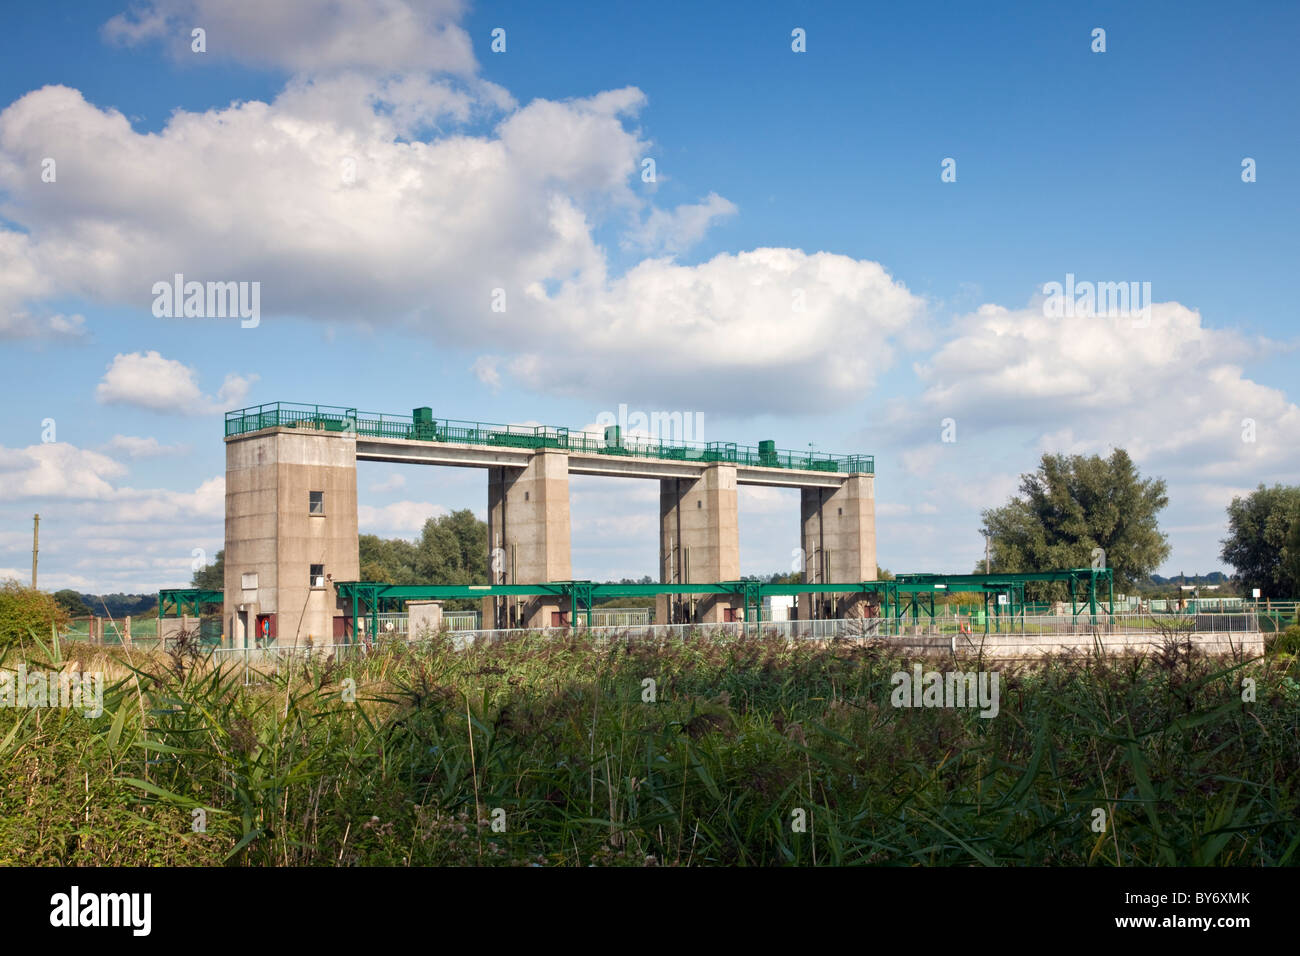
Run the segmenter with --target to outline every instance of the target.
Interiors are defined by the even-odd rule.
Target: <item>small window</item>
[[[839,507],[837,512],[839,516],[843,516],[843,511],[842,507]]]
[[[325,588],[325,573],[323,564],[312,564],[310,567],[310,588]]]
[[[258,590],[258,574],[255,572],[250,573],[246,572],[241,575],[242,590]]]
[[[309,514],[314,515],[325,515],[323,499],[323,492],[319,491],[309,491]]]
[[[527,491],[525,491],[524,496],[524,500],[528,502],[530,493]]]
[[[697,499],[697,509],[702,509],[702,500]]]

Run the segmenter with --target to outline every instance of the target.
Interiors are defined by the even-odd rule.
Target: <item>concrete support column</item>
[[[257,613],[274,614],[278,645],[332,643],[334,615],[340,611],[334,583],[359,579],[355,434],[312,429],[282,427],[226,439],[226,533],[223,618],[227,621],[234,646],[254,646],[257,635]]]
[[[442,628],[444,602],[436,600],[407,601],[408,623],[408,639],[413,641],[426,639],[436,635]]]
[[[496,584],[532,584],[571,580],[569,485],[567,452],[545,448],[532,455],[526,467],[495,466],[488,469],[488,565],[490,582]],[[553,597],[525,597],[483,600],[483,627],[551,627],[554,613],[569,610]]]
[[[660,563],[662,583],[706,583],[736,580],[740,577],[736,465],[720,463],[709,466],[699,479],[661,479],[661,518]],[[656,623],[720,622],[725,620],[734,598],[728,595],[672,596],[660,595],[656,604]]]
[[[804,555],[804,579],[806,583],[841,583],[876,580],[876,556],[873,475],[852,475],[838,489],[818,488],[802,488],[801,515],[801,536]],[[866,616],[867,599],[849,594],[819,593],[799,596],[799,619]]]

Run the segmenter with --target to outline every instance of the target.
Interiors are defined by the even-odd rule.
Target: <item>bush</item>
[[[1288,654],[1293,655],[1300,654],[1300,625],[1293,624],[1274,636],[1268,644],[1268,652],[1275,655],[1280,654]]]
[[[16,580],[10,579],[0,586],[0,648],[28,640],[33,632],[48,640],[52,625],[65,625],[69,615],[50,594],[23,585]]]

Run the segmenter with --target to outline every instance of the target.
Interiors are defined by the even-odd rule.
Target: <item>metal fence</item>
[[[845,473],[874,474],[874,457],[869,455],[838,456],[820,452],[779,450],[767,442],[755,447],[728,442],[648,441],[628,438],[614,441],[562,427],[508,425],[366,412],[344,407],[290,403],[271,403],[227,412],[225,419],[225,435],[229,437],[272,427],[283,426],[367,436],[531,449],[560,448],[579,453],[670,460],[735,463],[741,465]]]
[[[479,642],[494,641],[530,633],[578,633],[601,639],[650,639],[659,640],[753,636],[800,640],[805,639],[931,637],[984,633],[963,620],[923,619],[918,622],[880,618],[853,618],[829,620],[662,624],[645,622],[572,628],[447,630],[453,646],[462,647]],[[988,629],[991,634],[1013,634],[1045,638],[1138,633],[1152,636],[1213,633],[1256,634],[1260,631],[1257,615],[1224,613],[1170,618],[1148,615],[1080,615],[1077,619],[1045,615],[1001,620]],[[419,644],[406,636],[405,630],[382,631],[376,644],[284,645],[250,649],[222,648],[213,652],[216,657],[273,659],[284,656],[326,655],[333,653],[363,653],[392,643]]]
[[[158,621],[155,617],[132,620],[129,631],[131,644],[148,647],[157,643],[158,635]],[[61,641],[91,641],[91,628],[94,622],[91,618],[75,618],[59,629],[59,637]],[[127,627],[124,619],[106,619],[102,620],[102,644],[107,645],[121,645],[126,643]]]

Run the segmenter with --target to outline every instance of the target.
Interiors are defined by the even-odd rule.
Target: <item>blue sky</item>
[[[0,51],[0,399],[0,574],[28,574],[31,513],[42,513],[42,583],[97,591],[184,585],[194,560],[222,546],[222,409],[268,401],[308,401],[398,412],[429,404],[439,417],[584,426],[618,407],[703,414],[707,438],[877,455],[879,563],[894,570],[969,570],[981,552],[979,509],[1002,504],[1044,451],[1094,453],[1125,446],[1145,473],[1168,481],[1169,573],[1215,570],[1231,496],[1300,474],[1292,285],[1297,249],[1296,7],[1292,4],[960,4],[881,10],[858,4],[460,4],[453,0],[266,3],[159,0],[142,3],[52,3],[6,10]],[[598,579],[655,573],[657,490],[652,482],[573,480],[574,575]],[[362,465],[363,531],[411,537],[429,513],[486,505],[481,472]],[[261,321],[153,316],[151,286],[179,271],[191,279],[260,282]],[[742,571],[786,570],[797,539],[797,494],[758,489],[741,494]],[[1042,286],[1070,275],[1092,282],[1150,282],[1148,319],[1046,315]],[[192,27],[206,29],[206,51],[191,51]],[[792,29],[806,30],[806,53],[791,50]],[[489,309],[495,288],[508,294],[504,314]],[[506,52],[491,51],[493,29],[506,30]],[[940,180],[943,159],[956,160],[956,181]],[[1256,182],[1242,182],[1244,158],[1255,160]],[[1105,29],[1105,52],[1093,52],[1093,29]],[[940,439],[944,419],[955,422],[956,442]]]

